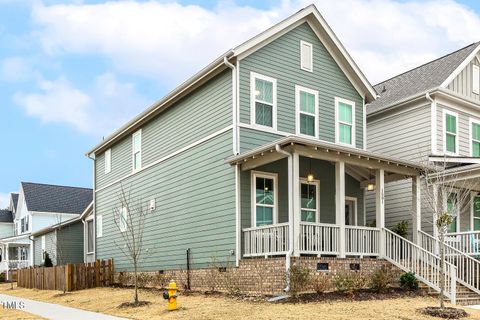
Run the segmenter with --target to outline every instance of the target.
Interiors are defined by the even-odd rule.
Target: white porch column
[[[420,176],[412,177],[412,216],[413,214],[412,220],[412,224],[413,242],[418,245],[419,243],[419,238],[418,234],[421,229],[421,183]]]
[[[385,214],[384,191],[384,169],[377,169],[376,172],[376,195],[375,200],[376,206],[376,227],[381,229],[381,234],[383,233],[383,228],[385,228]],[[385,253],[385,248],[384,237],[381,235],[379,244],[379,253],[380,257],[383,257]]]
[[[294,239],[293,256],[300,257],[300,222],[301,218],[300,207],[300,190],[299,167],[299,155],[296,151],[292,155],[293,174],[292,178],[293,200],[293,225],[293,231]]]
[[[443,203],[441,204],[439,202],[439,196],[438,198],[439,192],[437,184],[433,184],[433,190],[432,188],[433,196],[433,200],[435,207],[436,205],[436,210],[433,210],[432,213],[433,234],[434,239],[438,239],[438,229],[436,223],[437,218],[436,216],[436,212],[434,211],[440,212],[440,210],[443,210],[438,206],[442,205],[443,207]],[[435,242],[434,253],[437,254],[439,253],[439,247],[437,242]]]
[[[339,225],[339,258],[346,258],[346,250],[345,217],[345,163],[341,161],[335,163],[335,181],[336,193],[335,191],[336,224]]]

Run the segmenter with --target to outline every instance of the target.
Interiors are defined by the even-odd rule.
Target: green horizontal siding
[[[277,134],[267,132],[259,131],[254,129],[246,128],[240,128],[240,152],[242,153],[262,146],[276,140],[284,137],[284,136]]]
[[[231,70],[226,70],[189,95],[179,101],[142,127],[142,166],[146,166],[172,153],[232,124],[232,97]],[[132,149],[131,136],[127,136],[111,148],[112,168],[111,173],[105,174],[105,161],[103,153],[98,155],[95,161],[96,175],[96,189],[101,188],[110,183],[131,173],[132,169]]]
[[[290,133],[295,133],[295,84],[319,91],[319,139],[335,143],[335,97],[347,99],[355,102],[356,108],[356,144],[357,148],[363,148],[363,100],[354,87],[306,22],[240,61],[240,122],[250,124],[250,72],[255,72],[277,79],[277,126],[279,131]],[[313,47],[313,72],[304,71],[300,69],[300,40],[312,43]]]
[[[186,249],[191,247],[193,267],[204,267],[209,265],[215,257],[220,261],[230,259],[229,251],[235,249],[235,187],[234,168],[224,163],[224,159],[232,154],[232,131],[223,134],[201,144],[161,163],[153,166],[121,182],[96,193],[96,213],[103,216],[103,236],[97,239],[97,259],[114,258],[116,270],[131,270],[128,258],[122,255],[119,245],[123,247],[123,241],[113,218],[113,211],[120,206],[118,196],[122,186],[130,195],[132,202],[139,202],[147,206],[151,198],[156,200],[156,210],[148,214],[144,232],[144,256],[145,260],[142,264],[142,270],[156,270],[186,267]]]
[[[84,249],[84,243],[83,224],[81,220],[77,222],[61,228],[58,232],[59,248],[57,253],[57,257],[58,263],[82,263],[84,259],[83,253]]]

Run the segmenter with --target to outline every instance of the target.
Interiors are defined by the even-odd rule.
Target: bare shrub
[[[290,291],[291,295],[295,297],[298,296],[298,293],[305,290],[310,280],[310,269],[303,267],[294,265],[290,267],[290,268],[286,275],[286,279],[288,282],[290,287]]]
[[[313,289],[314,289],[316,293],[321,294],[326,292],[330,290],[332,285],[332,282],[330,278],[325,275],[319,275],[321,276],[317,276],[312,282],[313,282]]]

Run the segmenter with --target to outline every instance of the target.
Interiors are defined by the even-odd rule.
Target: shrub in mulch
[[[443,309],[439,307],[425,307],[427,308],[423,308],[416,310],[419,312],[423,314],[435,317],[447,319],[458,319],[463,318],[468,316],[467,312],[465,311],[466,310],[449,307],[443,308]]]
[[[149,301],[139,301],[138,303],[132,302],[125,302],[119,305],[117,308],[121,309],[128,308],[133,308],[145,306],[149,305],[152,303]]]

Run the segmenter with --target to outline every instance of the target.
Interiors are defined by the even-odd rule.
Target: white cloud
[[[93,86],[86,92],[74,87],[68,80],[63,77],[50,81],[40,81],[38,85],[40,92],[36,93],[25,93],[19,92],[14,95],[14,102],[25,110],[28,115],[38,117],[43,123],[66,123],[83,132],[98,136],[108,134],[139,111],[144,108],[147,103],[143,98],[136,94],[134,85],[130,83],[120,83],[112,73],[106,73],[97,77]]]
[[[9,205],[10,198],[10,194],[8,193],[0,193],[0,209],[4,209],[8,207]]]
[[[172,85],[188,76],[218,55],[268,27],[302,7],[309,4],[310,0],[283,1],[280,5],[264,10],[233,4],[221,4],[210,10],[198,6],[150,1],[138,3],[132,1],[108,2],[101,4],[39,5],[34,7],[32,16],[38,27],[38,36],[45,50],[52,55],[73,53],[90,54],[99,54],[109,58],[119,70],[147,76]],[[317,6],[373,83],[476,40],[480,24],[479,17],[471,10],[453,1],[447,0],[398,2],[391,0],[317,0]]]
[[[14,56],[8,57],[0,61],[0,80],[6,82],[20,82],[28,80],[39,76],[32,66],[32,62],[27,58],[19,56]]]

